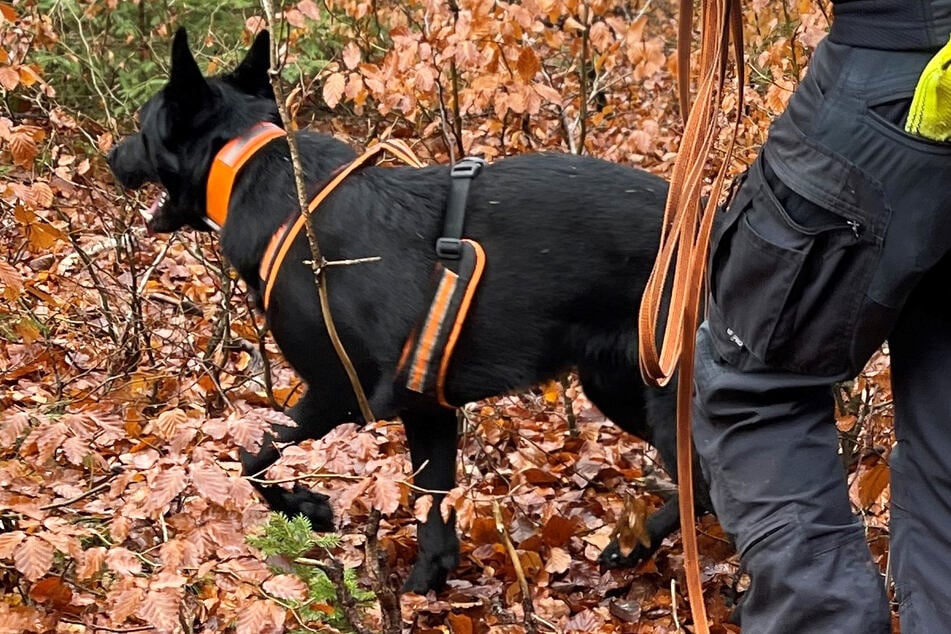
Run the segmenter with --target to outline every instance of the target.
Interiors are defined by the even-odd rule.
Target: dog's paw
[[[602,571],[614,569],[629,568],[635,567],[651,556],[652,552],[639,543],[635,547],[627,556],[623,554],[617,539],[612,539],[599,556],[599,563]]]
[[[411,592],[423,595],[432,590],[439,591],[445,586],[449,573],[457,567],[459,562],[458,551],[451,551],[438,556],[428,556],[421,552],[408,577],[402,588],[402,592],[407,593]]]
[[[442,567],[434,565],[432,562],[426,563],[418,561],[413,567],[409,576],[403,586],[402,593],[414,593],[422,595],[426,594],[431,590],[440,591],[445,585],[449,571]]]
[[[285,493],[285,502],[287,507],[295,510],[291,515],[301,514],[308,518],[313,529],[318,532],[325,532],[334,530],[333,513],[329,501],[329,497],[297,484],[292,491]]]

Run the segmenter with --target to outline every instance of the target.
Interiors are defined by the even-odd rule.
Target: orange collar
[[[210,169],[206,191],[206,217],[218,229],[224,226],[227,217],[232,189],[238,172],[245,163],[260,149],[272,139],[287,135],[284,130],[270,122],[262,122],[255,125],[239,136],[231,140],[217,153]]]
[[[311,213],[354,171],[365,164],[370,158],[387,151],[404,163],[418,168],[424,166],[406,143],[398,139],[382,141],[372,146],[350,163],[338,169],[332,177],[308,204],[307,215],[297,215],[296,220],[285,223],[274,233],[267,247],[259,267],[259,276],[264,284],[264,290],[262,298],[264,309],[268,307],[273,286],[280,268],[292,244],[306,223]]]

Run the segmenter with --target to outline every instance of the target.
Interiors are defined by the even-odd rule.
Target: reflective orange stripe
[[[277,274],[291,246],[305,224],[309,215],[354,171],[375,155],[388,151],[405,163],[418,168],[424,165],[402,140],[387,140],[374,145],[340,171],[336,175],[308,204],[308,214],[298,216],[289,231],[279,230],[270,241],[274,244],[277,240],[280,244],[279,248],[269,245],[268,253],[276,249],[273,259],[262,259],[259,277],[265,282],[263,297],[263,306],[267,308]]]
[[[402,349],[396,370],[397,374],[401,372],[412,351],[412,346],[415,341],[416,332],[415,329],[406,340]]]
[[[439,403],[445,407],[452,407],[446,399],[444,391],[448,366],[462,326],[465,321],[471,302],[477,288],[485,267],[485,253],[480,244],[473,240],[465,239],[462,241],[471,245],[476,250],[476,259],[475,268],[466,287],[465,293],[459,308],[444,350],[437,378],[436,393]]]
[[[217,153],[211,167],[206,187],[206,216],[220,227],[224,226],[227,216],[230,198],[237,172],[256,152],[272,139],[286,135],[285,131],[272,123],[262,122],[252,127],[245,133],[229,142]]]
[[[422,392],[425,374],[430,362],[438,333],[446,315],[448,305],[458,281],[458,275],[449,269],[444,269],[444,274],[441,279],[434,299],[429,311],[424,328],[421,333],[419,346],[410,371],[410,378],[406,387],[417,392]]]

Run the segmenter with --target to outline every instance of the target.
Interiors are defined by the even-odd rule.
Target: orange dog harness
[[[397,370],[398,382],[404,383],[409,390],[434,396],[442,406],[453,407],[446,399],[445,390],[446,377],[452,355],[484,270],[486,257],[483,249],[477,241],[462,238],[468,184],[481,170],[484,163],[480,159],[465,158],[454,165],[450,173],[451,183],[443,233],[434,247],[438,256],[432,299],[428,310],[406,340]],[[408,146],[400,140],[387,140],[373,145],[351,163],[339,169],[309,203],[307,212],[282,225],[271,238],[260,264],[259,276],[263,284],[262,303],[267,311],[276,279],[292,245],[304,227],[310,214],[351,174],[379,154],[387,151],[404,163],[417,168],[423,165]],[[207,187],[207,221],[218,230],[225,224],[232,190],[238,171],[255,153],[273,139],[286,135],[284,130],[270,123],[260,123],[226,144],[216,156],[210,171]]]

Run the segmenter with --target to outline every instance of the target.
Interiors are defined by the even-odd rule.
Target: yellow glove
[[[951,68],[951,39],[932,59],[923,70],[916,88],[905,127],[906,132],[928,139],[942,142],[951,140]]]

